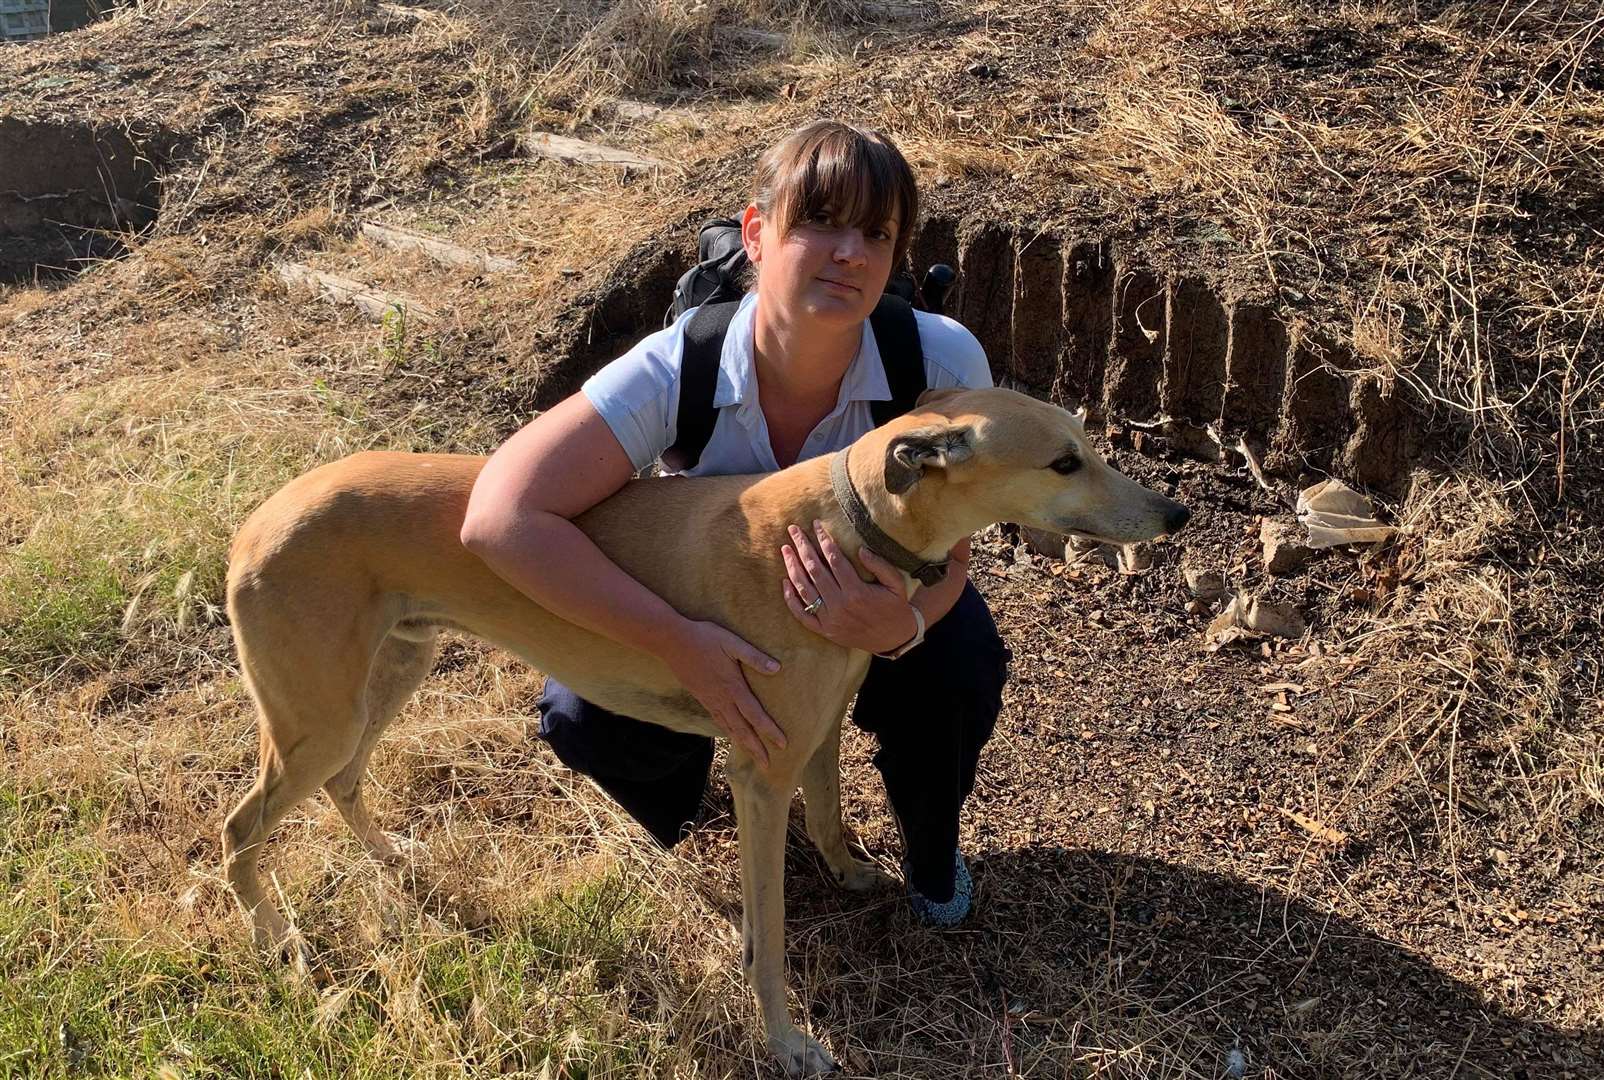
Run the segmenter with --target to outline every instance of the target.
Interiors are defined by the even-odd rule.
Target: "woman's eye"
[[[1077,455],[1066,455],[1051,463],[1050,468],[1062,475],[1068,475],[1073,473],[1081,467],[1081,462]]]

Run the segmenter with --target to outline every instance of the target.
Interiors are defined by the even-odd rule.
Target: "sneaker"
[[[973,890],[972,878],[962,854],[958,851],[955,855],[954,893],[948,901],[937,903],[925,897],[910,883],[908,887],[909,902],[916,919],[924,925],[935,928],[950,928],[962,922],[970,913]],[[903,870],[906,879],[908,869],[905,863]]]

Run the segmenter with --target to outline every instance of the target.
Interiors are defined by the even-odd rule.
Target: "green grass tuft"
[[[47,794],[0,789],[0,1078],[173,1075],[190,1077],[416,1077],[539,1072],[548,1060],[562,1063],[567,1076],[638,1074],[652,1054],[645,1038],[625,1029],[619,1006],[628,970],[644,962],[652,913],[644,896],[612,870],[532,902],[511,924],[485,936],[428,932],[418,920],[322,990],[285,967],[260,961],[242,945],[225,951],[175,944],[183,935],[136,934],[117,918],[115,841],[107,836],[108,806],[88,797],[64,804]]]
[[[129,597],[112,561],[100,552],[79,547],[36,550],[40,546],[30,542],[0,557],[0,681],[48,673],[73,657],[109,655],[119,643],[119,628]]]

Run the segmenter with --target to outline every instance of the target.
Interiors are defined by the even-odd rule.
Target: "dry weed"
[[[1196,73],[1177,71],[1166,62],[1137,61],[1110,74],[1096,125],[1091,131],[1067,133],[1087,176],[1108,187],[1130,187],[1143,195],[1172,196],[1205,192],[1242,208],[1251,221],[1264,220],[1264,201],[1273,190],[1272,156],[1267,141],[1246,130],[1224,110],[1215,95],[1205,92]]]
[[[1518,491],[1469,477],[1432,478],[1422,473],[1401,519],[1404,542],[1373,566],[1377,608],[1350,639],[1356,655],[1395,689],[1381,695],[1342,739],[1364,750],[1361,766],[1350,771],[1333,813],[1374,821],[1376,799],[1424,800],[1430,811],[1435,842],[1441,845],[1457,878],[1461,861],[1478,862],[1481,852],[1463,850],[1469,824],[1501,806],[1501,827],[1566,845],[1576,826],[1578,812],[1593,803],[1599,730],[1585,715],[1598,704],[1572,699],[1563,689],[1576,671],[1596,662],[1564,623],[1578,613],[1564,576],[1522,566],[1541,549],[1520,539],[1525,515]],[[1588,557],[1584,552],[1545,548],[1555,570]]]

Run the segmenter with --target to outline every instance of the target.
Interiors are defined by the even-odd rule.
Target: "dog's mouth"
[[[1101,534],[1075,529],[1065,529],[1063,533],[1073,539],[1116,545],[1122,545],[1133,541],[1117,539]]]
[[[1166,539],[1174,535],[1165,531],[1138,536],[1117,537],[1076,528],[1060,527],[1058,531],[1071,538],[1118,546],[1122,546],[1135,543],[1154,542]]]

